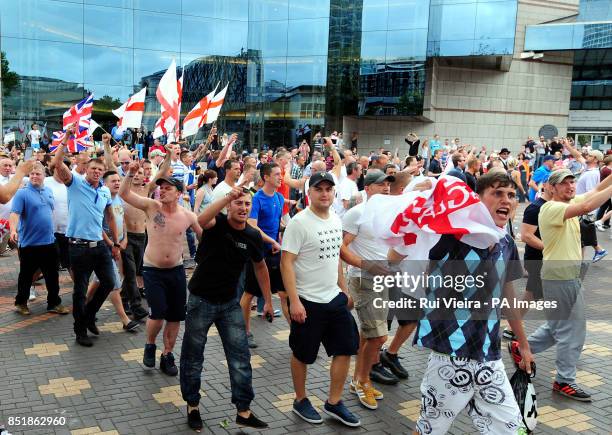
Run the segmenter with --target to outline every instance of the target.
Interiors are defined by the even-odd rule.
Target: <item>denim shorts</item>
[[[185,312],[187,285],[185,271],[182,264],[175,267],[166,269],[147,266],[143,266],[143,278],[146,290],[146,297],[150,312],[150,318],[154,320],[164,320],[172,322],[179,322],[185,320]]]

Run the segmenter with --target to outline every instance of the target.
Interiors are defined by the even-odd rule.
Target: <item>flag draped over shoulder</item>
[[[505,232],[496,226],[487,208],[462,180],[451,176],[441,176],[438,180],[432,179],[432,189],[425,191],[412,191],[399,196],[375,195],[367,201],[360,224],[371,223],[375,235],[379,237],[400,254],[414,260],[427,260],[430,250],[444,234],[451,234],[464,243],[479,248],[486,248],[496,243],[504,236]]]

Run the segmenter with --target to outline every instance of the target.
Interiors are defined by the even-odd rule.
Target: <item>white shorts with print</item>
[[[522,417],[504,368],[502,360],[483,362],[462,358],[458,358],[432,352],[429,357],[428,364],[421,386],[422,397],[420,414],[415,430],[421,434],[441,435],[448,432],[454,420],[462,410],[466,409],[479,433],[488,433],[497,435],[526,433],[523,427]]]

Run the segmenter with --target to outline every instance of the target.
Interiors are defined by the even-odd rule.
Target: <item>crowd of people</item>
[[[293,411],[308,423],[319,424],[324,420],[307,395],[307,373],[322,344],[331,359],[329,395],[321,411],[348,426],[360,426],[360,418],[346,407],[342,399],[352,356],[357,357],[348,390],[369,410],[375,410],[385,395],[372,384],[397,384],[410,376],[397,354],[413,333],[415,344],[432,350],[421,385],[422,403],[415,433],[446,433],[461,410],[466,409],[480,433],[516,433],[524,424],[501,358],[501,337],[508,339],[508,348],[517,366],[530,373],[536,354],[556,345],[556,374],[552,391],[577,400],[590,401],[590,395],[576,384],[576,367],[587,333],[581,277],[587,247],[594,248],[593,263],[608,254],[597,242],[597,231],[610,231],[612,155],[585,147],[578,149],[570,138],[528,140],[514,156],[506,147],[498,151],[461,144],[459,138],[442,142],[438,136],[421,141],[413,132],[406,137],[407,156],[383,149],[359,153],[356,134],[347,148],[336,131],[327,138],[318,133],[290,149],[236,151],[237,134],[219,136],[214,126],[204,144],[153,142],[145,148],[120,141],[119,134],[103,134],[101,147],[70,155],[65,144],[74,129],[69,126],[64,139],[52,154],[33,144],[40,134],[29,135],[34,155],[28,160],[17,145],[0,155],[0,252],[17,249],[20,265],[15,307],[22,316],[30,315],[29,301],[36,299],[35,283],[44,277],[47,293],[47,311],[64,315],[71,312],[59,296],[59,273],[67,270],[73,282],[72,305],[76,343],[87,348],[94,345],[90,335],[100,335],[95,316],[108,298],[127,332],[137,331],[145,320],[144,367],[155,369],[158,334],[163,344],[158,368],[168,376],[180,376],[181,393],[188,406],[188,425],[199,432],[203,426],[199,405],[204,353],[211,325],[217,328],[227,357],[237,424],[257,428],[268,427],[249,409],[254,397],[249,349],[259,346],[251,327],[251,309],[271,323],[275,317],[289,325],[290,368],[295,392]],[[459,319],[456,311],[374,309],[374,299],[399,300],[398,289],[373,290],[373,277],[386,274],[406,258],[405,251],[390,249],[362,219],[367,202],[376,195],[400,195],[413,191],[427,191],[438,178],[457,177],[478,195],[497,227],[507,229],[505,237],[484,250],[469,245],[450,235],[443,235],[428,254],[432,267],[443,268],[446,261],[478,260],[485,268],[501,260],[508,267],[491,274],[484,292],[452,294],[443,288],[427,287],[426,297],[466,298],[487,302],[499,297],[515,298],[513,282],[528,274],[524,301],[554,300],[563,316],[549,319],[529,337],[521,320],[526,310],[512,309],[506,314],[510,328],[500,331],[501,309],[490,306],[483,320],[474,313]],[[529,201],[518,234],[512,221],[519,202]],[[174,350],[182,321],[185,325],[178,368]],[[516,265],[519,258],[515,237],[526,243],[523,267]],[[394,318],[399,324],[390,343],[386,343]],[[185,269],[195,269],[188,282]],[[280,296],[275,308],[273,294]]]

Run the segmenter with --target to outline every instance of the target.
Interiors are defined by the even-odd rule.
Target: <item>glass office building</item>
[[[95,93],[94,119],[107,127],[116,121],[110,111],[143,86],[148,86],[143,125],[151,130],[160,113],[155,94],[157,83],[173,58],[177,61],[177,75],[184,74],[182,111],[184,115],[218,83],[231,83],[219,123],[223,131],[237,131],[245,147],[293,146],[300,137],[321,130],[341,129],[343,116],[384,117],[420,117],[423,113],[428,62],[431,57],[506,56],[513,53],[518,0],[256,0],[0,0],[0,50],[2,54],[2,126],[5,131],[28,131],[30,122],[47,123],[48,132],[59,128],[62,112],[89,92]]]

